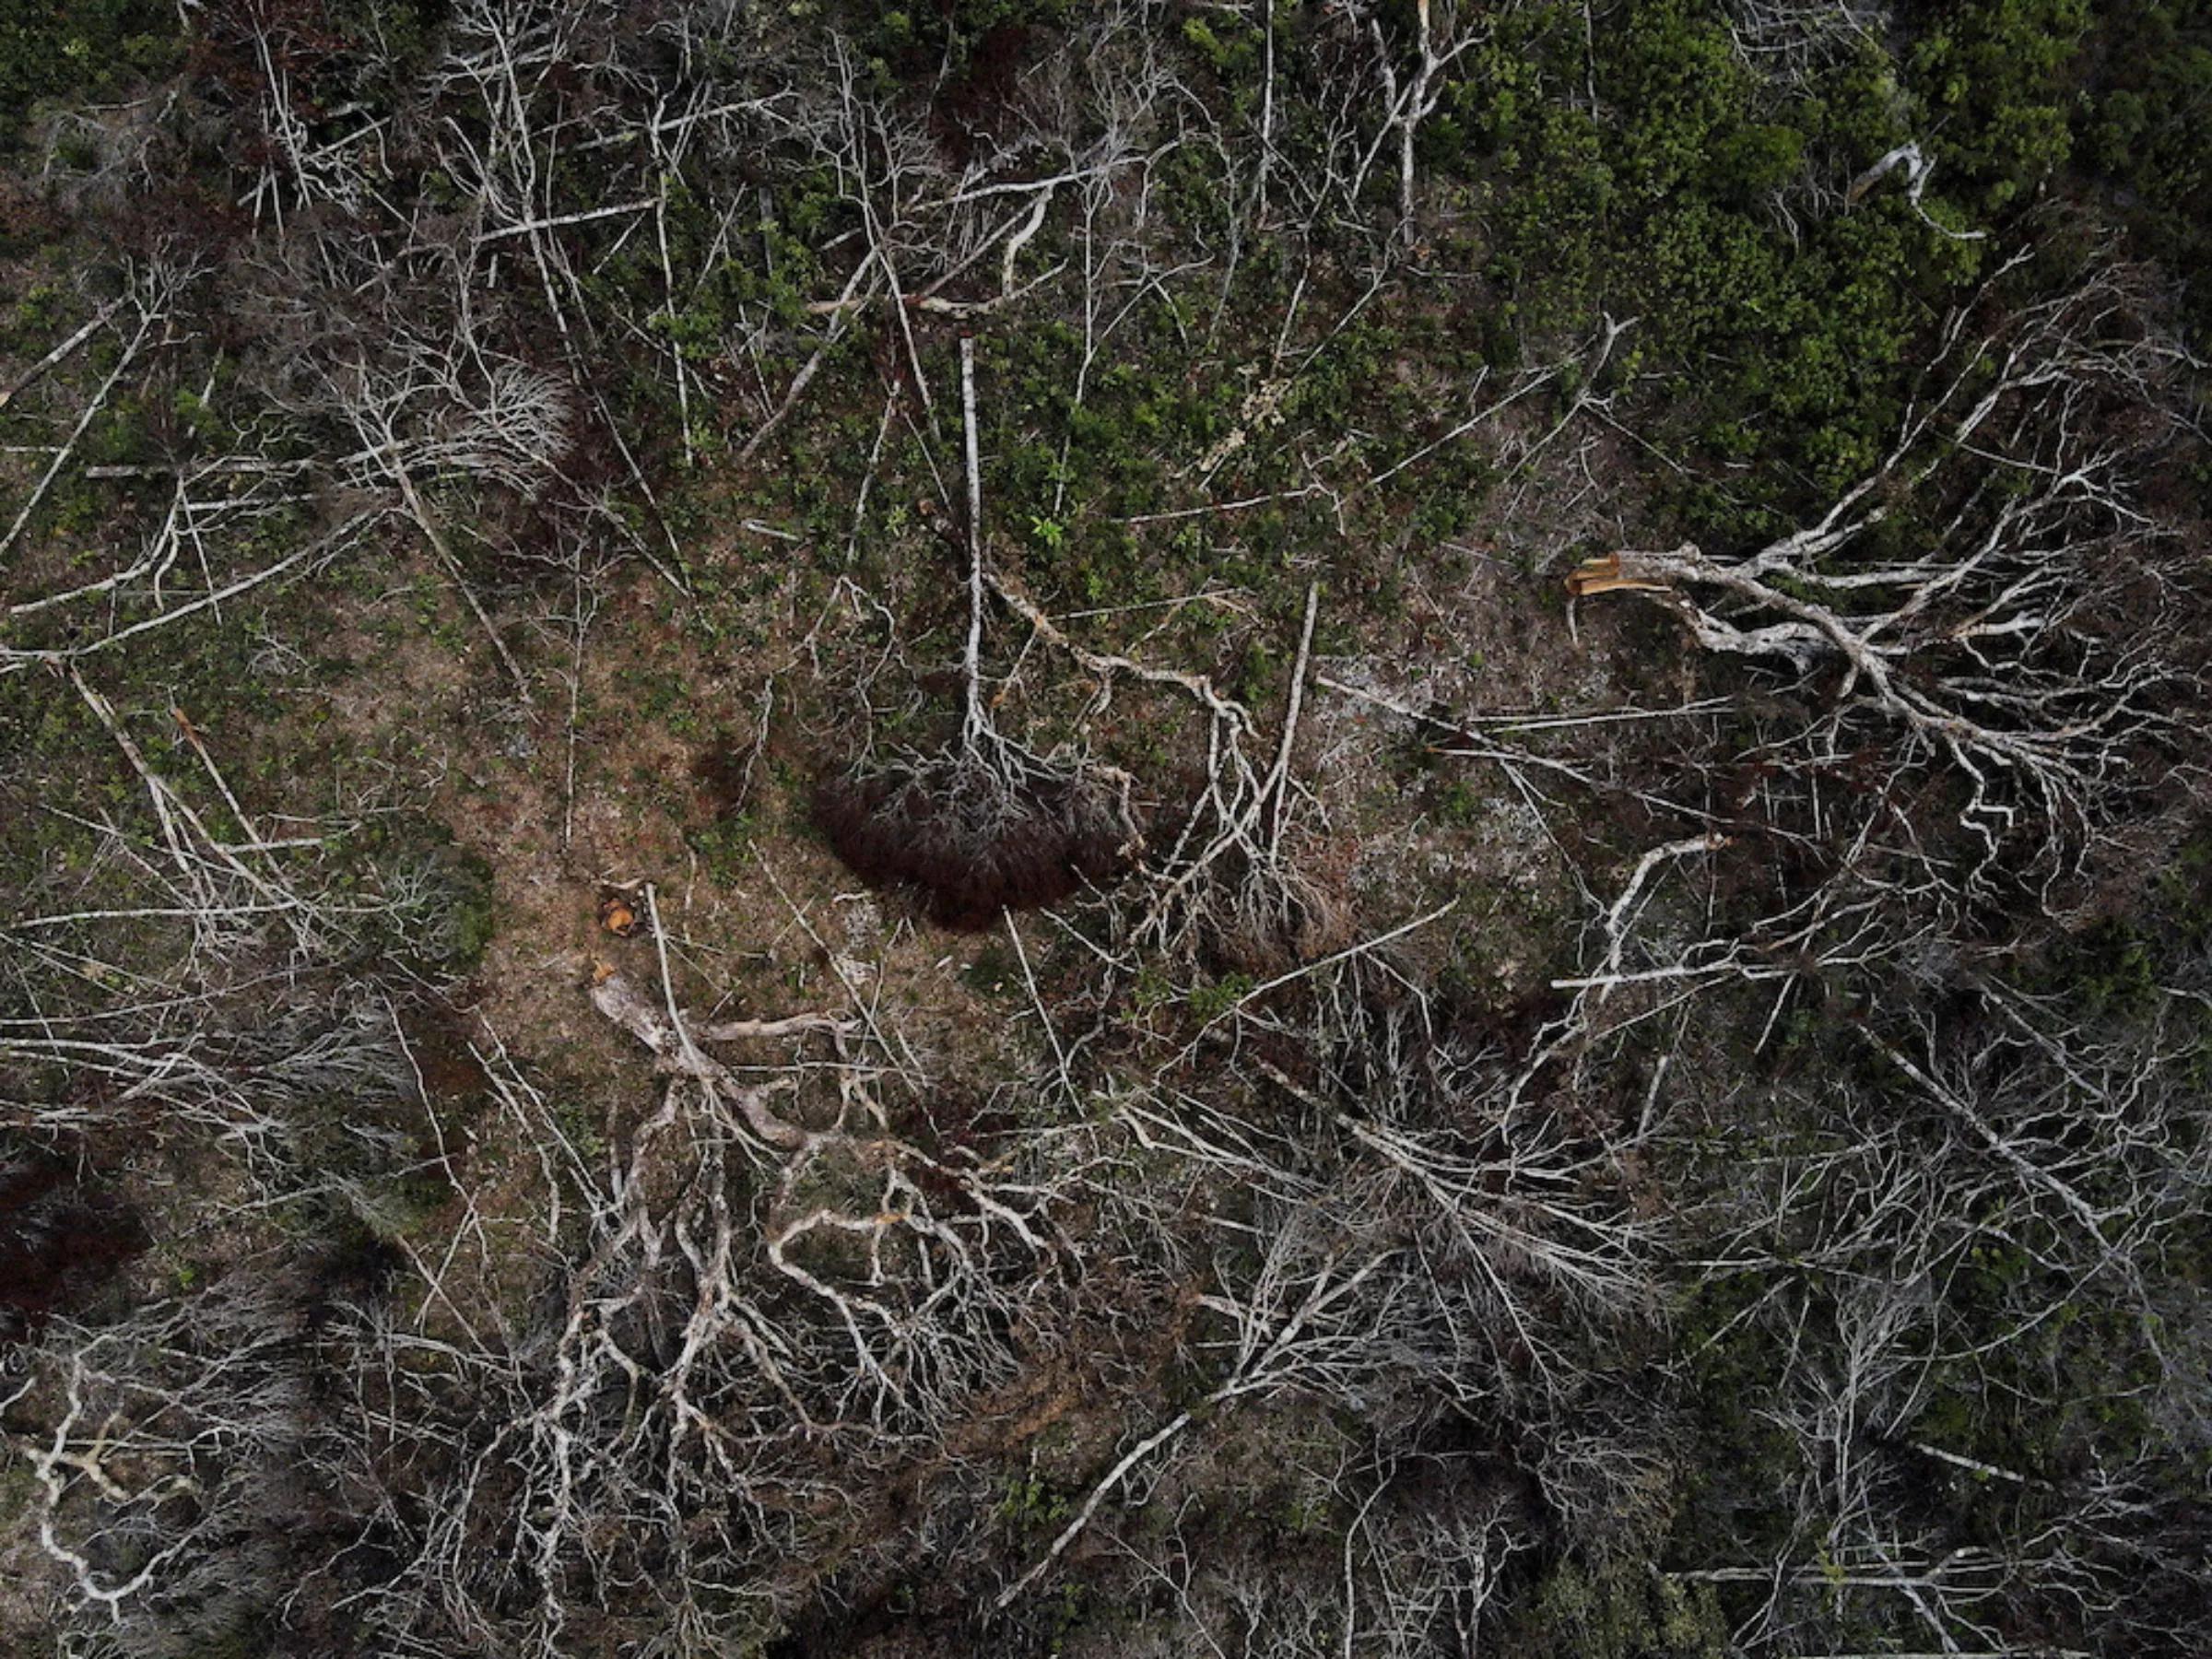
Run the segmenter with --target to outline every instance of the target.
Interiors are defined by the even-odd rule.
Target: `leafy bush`
[[[132,76],[160,75],[174,63],[175,8],[153,0],[29,0],[0,17],[0,152],[18,144],[35,101],[49,98],[81,98],[106,92]]]

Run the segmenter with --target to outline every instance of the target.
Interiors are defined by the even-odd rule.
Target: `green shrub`
[[[80,99],[105,93],[132,77],[162,75],[174,65],[176,8],[152,0],[19,0],[0,15],[0,153],[18,143],[34,102],[43,99]]]

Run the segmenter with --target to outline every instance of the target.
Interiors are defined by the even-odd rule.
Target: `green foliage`
[[[753,860],[755,824],[749,816],[736,815],[717,819],[714,823],[686,831],[685,844],[700,857],[703,868],[711,879],[724,888],[737,888],[741,877]]]
[[[994,939],[983,946],[971,963],[962,971],[961,977],[972,991],[982,995],[1019,1000],[1024,996],[1024,978],[1019,961],[1006,944]]]
[[[602,1164],[606,1155],[606,1135],[600,1114],[592,1105],[564,1091],[554,1110],[554,1122],[570,1147],[587,1167],[595,1168]]]
[[[1999,210],[2065,162],[2071,150],[2064,75],[2091,22],[2088,0],[1967,0],[1939,11],[1935,24],[1913,46],[1909,60],[1915,82],[1935,115],[1935,156],[1980,187],[1983,208]]]
[[[1192,1015],[1202,1022],[1209,1022],[1223,1016],[1241,1004],[1253,990],[1255,982],[1248,974],[1231,973],[1209,984],[1194,987],[1187,994],[1186,1003]]]
[[[794,18],[827,9],[887,77],[912,88],[939,78],[958,81],[973,68],[978,58],[1018,48],[1024,31],[1059,27],[1081,15],[1072,0],[919,0],[891,7],[863,0],[830,0],[829,6],[793,6]]]
[[[1615,175],[1621,184],[1623,205],[1631,211],[1700,190],[1720,172],[1722,160],[1732,149],[1757,139],[1744,129],[1754,89],[1748,72],[1734,51],[1720,18],[1690,0],[1645,0],[1624,10],[1604,61],[1608,73],[1605,93],[1626,114],[1618,133]],[[1759,135],[1785,129],[1759,128]]]
[[[18,143],[34,103],[41,99],[79,100],[109,93],[129,78],[166,74],[175,63],[176,8],[159,0],[26,0],[0,13],[0,154]]]
[[[1545,1572],[1509,1623],[1502,1650],[1535,1659],[1720,1659],[1730,1651],[1727,1628],[1710,1586],[1683,1583],[1635,1561],[1584,1561],[1562,1560]]]
[[[2193,982],[2212,940],[2212,839],[2202,835],[2183,846],[2126,913],[2108,917],[2080,932],[2056,940],[2026,977],[2028,989],[2054,1002],[2066,1018],[2102,1030],[2148,1018],[2168,1005],[2165,986]]]
[[[1225,18],[1211,23],[1203,18],[1184,18],[1182,41],[1206,61],[1206,65],[1224,79],[1237,79],[1255,67],[1261,49],[1261,33],[1236,18]]]
[[[1709,465],[1673,477],[1674,505],[1697,533],[1724,541],[1763,535],[1859,477],[1888,439],[1908,388],[1923,332],[1981,268],[1981,243],[1944,236],[1929,219],[1949,210],[1937,201],[1924,215],[1897,192],[1878,192],[1850,213],[1818,206],[1813,185],[1832,194],[1873,159],[1914,135],[1909,100],[1887,57],[1865,44],[1843,54],[1800,88],[1781,88],[1754,76],[1735,48],[1726,18],[1702,0],[1650,0],[1605,14],[1587,45],[1581,14],[1538,7],[1506,19],[1445,100],[1497,233],[1486,271],[1506,300],[1497,318],[1512,333],[1594,330],[1600,313],[1639,318],[1632,343],[1641,371],[1688,375],[1671,413],[1645,432],[1736,476],[1717,494]],[[1568,94],[1587,74],[1618,122],[1594,120]],[[1511,362],[1515,347],[1485,339],[1483,356]]]
[[[1060,1525],[1075,1509],[1072,1494],[1055,1483],[1032,1472],[1009,1477],[1004,1485],[997,1507],[1002,1517],[1025,1532],[1037,1532]]]
[[[2212,336],[2212,288],[2202,275],[2212,266],[2212,0],[2119,0],[2096,6],[2091,31],[2073,69],[2080,82],[2070,109],[2076,163],[2092,173],[2103,213],[2128,230],[2137,252],[2159,259],[2184,284],[2185,306],[2198,343]]]
[[[362,924],[359,947],[365,960],[385,959],[439,978],[464,976],[477,965],[496,931],[493,871],[488,860],[455,844],[450,827],[437,820],[413,814],[394,814],[364,821],[330,844],[328,885],[334,898],[360,900]]]
[[[2078,1007],[2087,1018],[2100,1021],[2111,1016],[2136,1017],[2149,1011],[2159,1000],[2159,977],[2151,942],[2134,924],[2112,919],[2065,943],[2056,952],[2044,975],[2053,990]]]

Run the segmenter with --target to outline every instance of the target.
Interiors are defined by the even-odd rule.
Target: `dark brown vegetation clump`
[[[1127,776],[1092,765],[1063,770],[966,749],[879,769],[855,767],[820,783],[815,794],[815,818],[842,861],[872,887],[912,886],[924,894],[932,917],[947,927],[971,931],[991,925],[1003,908],[1026,909],[1057,902],[1087,885],[1104,885],[1126,871],[1142,846],[1131,816]]]
[[[32,1338],[51,1316],[78,1305],[130,1259],[146,1248],[147,1241],[136,1218],[120,1203],[83,1191],[61,1166],[44,1160],[0,1161],[0,1347]]]
[[[697,785],[700,805],[718,820],[737,818],[751,806],[752,759],[750,754],[727,747],[718,746],[695,755],[690,767],[690,775]]]

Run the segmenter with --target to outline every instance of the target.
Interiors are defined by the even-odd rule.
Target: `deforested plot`
[[[2196,1],[1971,0],[1904,11],[1794,0],[1310,2],[219,0],[179,7],[69,1],[0,29],[0,1648],[97,1659],[920,1659],[931,1655],[2196,1655],[2212,1643],[2201,1583],[2212,1416],[2207,797],[2206,18]]]

